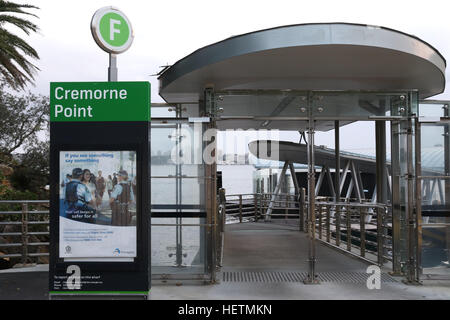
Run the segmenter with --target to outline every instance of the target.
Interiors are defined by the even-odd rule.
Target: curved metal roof
[[[289,161],[293,163],[304,164],[308,164],[307,151],[307,145],[284,141],[259,140],[249,143],[249,152],[258,159],[270,160],[275,160],[283,163]],[[432,147],[430,148],[424,148],[422,152],[422,173],[432,175],[441,175],[445,173],[444,164],[444,147]],[[376,173],[376,157],[364,154],[341,151],[340,153],[342,164],[346,161],[353,160],[363,172],[372,173]],[[336,165],[335,158],[335,150],[321,146],[315,146],[315,166],[327,166],[334,169]],[[387,163],[390,167],[390,155],[387,155]],[[257,147],[262,144],[268,147]],[[270,154],[266,151],[269,149],[271,150]],[[270,166],[271,162],[265,164]]]
[[[284,162],[288,161],[295,163],[308,164],[307,149],[307,145],[290,142],[282,141],[258,140],[259,141],[254,141],[249,144],[249,151],[255,156],[260,159],[265,159],[272,160],[276,157],[278,161]],[[353,154],[341,152],[341,159],[342,163],[347,160],[353,160],[363,172],[372,173],[376,173],[376,159],[369,156]],[[335,168],[335,154],[334,150],[327,148],[315,146],[314,154],[315,160],[315,165],[320,166],[327,166],[331,168]],[[259,148],[258,145],[264,144],[268,147],[265,148]],[[271,150],[270,154],[267,154],[266,149],[270,149]]]
[[[202,48],[185,57],[163,72],[159,78],[160,84],[160,94],[168,103],[198,101],[205,87],[213,85],[216,91],[231,90],[262,90],[266,89],[281,90],[366,90],[381,91],[418,89],[422,99],[444,92],[446,61],[438,51],[427,43],[414,36],[390,29],[382,27],[343,23],[321,23],[293,25],[258,31],[233,37]]]

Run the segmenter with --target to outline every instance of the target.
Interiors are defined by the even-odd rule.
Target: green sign
[[[51,83],[50,88],[50,118],[52,122],[115,122],[150,121],[150,110],[151,106],[150,93],[150,82],[62,82],[60,83]]]
[[[130,22],[124,13],[113,7],[104,7],[97,11],[92,18],[91,27],[92,34],[97,44],[104,50],[109,53],[119,54],[127,50],[131,45],[134,39],[132,27]]]

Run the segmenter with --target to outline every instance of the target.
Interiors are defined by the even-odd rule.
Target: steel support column
[[[414,280],[414,275],[416,267],[415,253],[416,241],[415,214],[415,208],[416,204],[414,191],[415,185],[415,175],[413,157],[414,146],[413,141],[414,128],[412,127],[414,118],[417,110],[413,110],[417,97],[412,94],[408,95],[400,95],[391,99],[391,114],[402,118],[397,121],[392,121],[391,127],[392,133],[392,150],[391,154],[392,162],[392,214],[393,256],[393,273],[396,275],[405,275],[410,282]]]
[[[345,183],[350,167],[350,161],[347,161],[346,165],[342,173],[340,180],[339,194],[342,194],[343,188],[344,190]]]
[[[293,181],[296,196],[299,197],[300,195],[300,190],[297,177],[295,171],[295,169],[293,163],[289,162],[289,168],[291,173],[291,177]]]
[[[214,134],[214,141],[203,141],[208,144],[207,150],[211,150],[211,154],[209,156],[214,160],[205,164],[205,175],[206,179],[205,184],[207,220],[207,244],[207,261],[206,265],[207,271],[210,276],[210,283],[216,283],[216,269],[217,255],[215,243],[216,243],[217,221],[218,208],[217,205],[217,176],[216,178],[217,170],[216,154],[217,146],[217,138]],[[217,107],[215,102],[214,91],[212,88],[206,88],[204,95],[204,116],[210,117],[211,120],[207,126],[207,130],[216,130],[216,123]],[[204,151],[206,148],[206,144],[203,149]]]
[[[327,170],[326,166],[323,166],[320,172],[319,176],[315,185],[315,195],[316,197],[319,196],[319,193],[322,186],[323,180],[326,174],[326,170]]]
[[[445,176],[450,176],[450,124],[446,123],[444,127],[444,150],[445,160],[444,158],[445,164]],[[446,179],[445,182],[445,204],[450,204],[450,179]],[[450,116],[450,107],[447,103],[443,108],[444,112],[444,117],[449,118]],[[450,251],[449,254],[450,256]]]
[[[318,284],[319,282],[317,278],[315,267],[316,261],[316,256],[315,239],[316,235],[315,198],[315,158],[314,154],[315,150],[314,146],[315,126],[312,108],[313,107],[311,94],[308,98],[308,113],[309,118],[308,127],[308,146],[307,150],[308,164],[308,214],[309,222],[308,220],[309,242],[309,263],[308,276],[305,280],[305,284]]]
[[[400,121],[391,121],[391,144],[392,152],[391,150],[392,190],[392,197],[391,201],[392,205],[392,253],[393,275],[402,275],[402,264],[401,243],[403,239],[402,225],[402,211],[400,189],[401,174],[400,165]]]
[[[340,190],[341,192],[340,183],[341,161],[340,156],[340,123],[339,121],[335,121],[335,163],[336,161],[335,168],[335,202],[339,202],[340,200]]]
[[[360,179],[359,178],[359,170],[353,161],[351,161],[351,173],[352,179],[354,183],[355,191],[357,195],[358,199],[358,200],[361,204],[364,197],[364,193],[362,183]]]
[[[386,121],[376,121],[376,191],[376,203],[387,205],[388,199],[388,194],[387,190],[388,186],[388,176],[386,162]],[[384,225],[383,217],[384,215],[382,210],[377,210],[377,224],[378,228],[377,232],[378,258],[378,262],[380,265],[384,262],[383,256],[388,254],[384,248],[385,241],[384,240],[387,235],[387,229],[383,227]]]
[[[406,213],[408,229],[407,241],[408,245],[408,264],[407,277],[409,282],[415,282],[416,278],[416,253],[415,249],[416,245],[416,231],[415,208],[416,203],[414,191],[415,187],[415,176],[413,158],[413,152],[414,148],[413,143],[413,136],[414,132],[413,127],[413,121],[410,116],[407,121],[407,126],[406,130],[407,138],[406,144],[407,158],[407,170],[406,177],[407,181],[406,208]]]
[[[422,273],[422,180],[420,177],[422,176],[421,137],[421,127],[420,123],[416,118],[415,125],[415,164],[416,184],[415,189],[416,211],[416,273],[416,277],[415,281],[419,283]]]
[[[445,176],[450,177],[450,123],[446,122],[444,129],[444,144],[445,166]],[[444,193],[445,201],[445,205],[450,205],[450,179],[445,179],[445,189]],[[450,260],[450,231],[447,227],[447,249],[447,256],[449,262]],[[443,108],[444,112],[444,116],[448,119],[450,118],[450,104],[445,104]]]
[[[275,202],[277,197],[280,192],[282,185],[284,182],[287,170],[289,166],[289,162],[285,162],[281,173],[276,186],[274,193],[271,198],[271,200],[269,204],[268,209],[266,213],[265,221],[269,221],[271,220],[271,216]]]
[[[326,169],[327,169],[326,173],[331,194],[334,199],[337,199],[336,192],[334,186],[334,182],[331,175],[331,170],[327,165]]]
[[[183,267],[183,230],[182,225],[183,223],[182,210],[180,209],[182,205],[182,178],[181,151],[182,140],[183,138],[181,132],[181,123],[176,123],[176,157],[177,161],[175,169],[176,171],[175,175],[176,185],[176,203],[177,207],[176,212],[176,264],[177,267]],[[177,105],[175,110],[177,119],[181,118],[182,114],[182,105]]]

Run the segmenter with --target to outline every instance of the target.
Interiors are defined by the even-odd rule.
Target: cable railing
[[[0,259],[12,262],[10,267],[19,262],[24,265],[28,263],[48,263],[49,249],[49,201],[0,201]]]

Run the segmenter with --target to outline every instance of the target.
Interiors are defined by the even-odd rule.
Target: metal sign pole
[[[117,59],[117,55],[112,53],[109,54],[109,59],[108,78],[108,82],[117,82],[118,80],[118,76]]]

